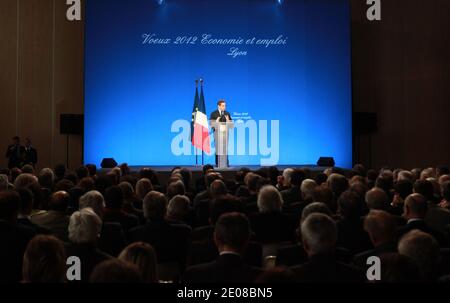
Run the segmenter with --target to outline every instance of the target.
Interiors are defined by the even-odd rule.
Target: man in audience
[[[435,281],[438,277],[439,268],[438,267],[440,260],[440,250],[438,242],[430,234],[417,230],[412,230],[402,237],[398,245],[398,249],[399,253],[409,257],[417,264],[423,280],[429,282]]]
[[[214,236],[214,240],[219,251],[220,255],[216,261],[205,264],[193,266],[187,269],[184,275],[184,281],[188,283],[239,283],[252,282],[257,278],[261,271],[257,268],[252,267],[246,264],[242,258],[250,237],[250,225],[248,220],[243,214],[237,213],[229,213],[221,216],[215,226]]]
[[[393,216],[387,212],[382,210],[371,210],[369,214],[365,217],[364,224],[364,228],[369,236],[374,248],[370,250],[360,253],[354,256],[354,264],[361,268],[366,268],[367,259],[372,256],[380,256],[385,253],[396,252],[397,246],[397,223]]]
[[[35,224],[43,227],[51,231],[51,233],[63,241],[67,241],[68,239],[67,229],[69,222],[69,218],[66,214],[67,209],[70,201],[70,197],[68,193],[64,191],[58,191],[53,194],[49,203],[49,210],[41,212],[36,214],[31,217],[31,221]]]
[[[305,264],[291,268],[295,275],[295,279],[299,282],[364,282],[364,276],[362,272],[358,269],[349,265],[344,264],[337,261],[335,255],[335,250],[337,238],[337,231],[335,222],[327,215],[317,213],[309,215],[302,224],[301,230],[303,246],[308,256],[309,260]]]
[[[274,243],[278,243],[287,241],[291,241],[295,240],[294,233],[296,223],[294,219],[282,212],[283,201],[280,193],[273,185],[266,185],[259,191],[257,203],[259,212],[251,215],[250,219],[252,230],[255,234],[255,239],[263,244]]]
[[[126,235],[129,230],[139,225],[139,219],[135,215],[129,214],[123,211],[123,194],[121,188],[117,185],[107,188],[105,194],[105,202],[106,206],[103,217],[103,221],[108,222],[115,222],[120,223]]]
[[[28,243],[35,235],[35,232],[30,228],[17,223],[17,219],[20,200],[19,194],[13,191],[5,190],[0,192],[0,241],[1,245],[0,254],[0,282],[20,282],[22,275],[22,258]]]
[[[425,219],[426,224],[432,229],[437,231],[443,234],[445,234],[447,228],[450,224],[450,207],[448,210],[445,206],[448,198],[450,202],[450,182],[445,182],[441,187],[441,193],[443,200],[436,199],[435,201],[428,201],[428,210]]]
[[[301,200],[301,191],[300,187],[304,179],[306,179],[306,176],[303,170],[299,169],[294,169],[292,173],[291,172],[290,183],[290,188],[281,191],[281,194],[284,202],[288,206],[293,203],[302,201]]]
[[[8,158],[8,168],[11,169],[17,167],[21,168],[22,167],[24,151],[24,147],[20,145],[20,137],[16,136],[12,138],[12,144],[8,146],[6,153],[6,157]]]
[[[29,189],[25,188],[21,188],[16,190],[20,197],[20,201],[19,205],[17,222],[34,230],[35,234],[51,234],[50,230],[38,225],[33,223],[30,219],[33,208],[33,193]]]
[[[98,242],[98,246],[100,250],[112,256],[117,256],[127,244],[126,237],[121,224],[117,222],[104,222],[102,219],[102,225],[100,237]],[[83,195],[80,199],[79,204],[80,210],[87,208],[91,208],[99,217],[101,219],[103,218],[105,210],[105,204],[103,195],[99,192],[94,190]]]
[[[280,191],[288,189],[291,187],[291,176],[294,170],[295,169],[290,168],[286,168],[285,170],[284,168],[282,175],[278,177],[277,187]]]
[[[386,210],[386,209],[389,204],[388,196],[387,195],[384,190],[383,190],[379,188],[375,187],[365,193],[365,200],[369,209],[380,210]]]
[[[317,182],[311,179],[306,179],[302,181],[301,186],[301,199],[304,203],[305,206],[314,201],[314,191],[317,186]]]

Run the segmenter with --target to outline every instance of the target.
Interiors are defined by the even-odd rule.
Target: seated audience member
[[[304,220],[310,215],[316,213],[324,214],[332,217],[332,213],[326,205],[325,203],[319,202],[315,202],[308,205],[304,208],[302,213],[301,218],[300,224],[296,232],[298,244],[292,245],[287,245],[279,248],[277,252],[276,265],[280,266],[292,266],[302,264],[306,262],[308,258],[307,254],[302,245],[301,232],[301,225]],[[338,261],[346,263],[350,263],[352,256],[348,250],[343,248],[337,247],[335,251],[336,257]]]
[[[195,192],[198,193],[203,191],[207,189],[205,178],[208,173],[213,171],[214,169],[215,168],[211,165],[209,164],[202,166],[202,176],[195,181]]]
[[[311,179],[306,179],[302,181],[301,186],[301,193],[302,201],[306,203],[303,203],[306,205],[313,202],[314,200],[314,191],[317,186],[317,182]]]
[[[156,253],[152,246],[146,243],[142,242],[136,242],[126,247],[119,255],[118,259],[135,265],[141,273],[142,278],[144,283],[157,283],[158,281],[156,268],[157,262],[156,257]]]
[[[408,196],[405,201],[404,206],[404,211],[403,216],[407,221],[406,225],[399,228],[398,233],[398,237],[400,238],[407,233],[412,230],[417,229],[424,232],[434,236],[437,241],[442,245],[446,245],[446,241],[444,237],[440,232],[436,231],[429,227],[425,221],[425,218],[427,213],[428,207],[426,198],[422,194],[415,193]]]
[[[445,234],[447,226],[450,226],[450,208],[448,209],[446,208],[447,198],[450,202],[450,182],[445,182],[441,187],[441,192],[443,199],[442,201],[437,200],[428,202],[428,208],[427,213],[425,217],[425,221],[428,226],[432,229],[437,231],[443,234]]]
[[[143,203],[137,197],[135,192],[131,183],[127,181],[124,181],[119,184],[120,189],[121,188],[124,200],[123,201],[123,210],[127,213],[137,216],[141,224],[145,222],[142,209],[139,209],[134,206],[136,205],[140,205]]]
[[[184,282],[191,283],[237,283],[252,282],[257,278],[261,271],[257,268],[247,265],[242,258],[250,237],[250,225],[248,220],[245,215],[238,213],[229,213],[221,216],[215,225],[214,240],[218,249],[220,254],[218,258],[214,262],[189,267],[184,274]]]
[[[385,192],[385,191],[379,188],[375,187],[365,193],[365,200],[368,208],[370,209],[368,210],[386,210],[389,204],[389,200],[388,196]]]
[[[294,218],[282,213],[282,209],[283,201],[280,193],[273,185],[266,185],[259,191],[257,203],[259,212],[251,215],[250,220],[252,230],[255,234],[255,240],[256,240],[263,244],[284,242],[287,241],[293,241],[296,237],[294,232],[296,223]]]
[[[333,200],[334,200],[333,204],[337,205],[337,202],[339,198],[342,193],[348,190],[349,186],[348,180],[342,175],[335,173],[331,173],[333,174],[330,174],[327,180],[327,187],[332,190],[333,196]],[[321,202],[323,201],[319,201],[317,202]]]
[[[123,194],[121,189],[118,185],[107,188],[105,194],[105,202],[106,206],[102,220],[105,222],[115,222],[121,224],[121,225],[126,235],[129,230],[139,225],[139,220],[136,216],[126,213],[123,209]]]
[[[49,230],[55,236],[64,242],[67,242],[68,236],[67,228],[69,224],[69,218],[66,214],[70,201],[70,197],[68,193],[64,191],[58,191],[53,193],[48,206],[49,210],[38,213],[32,216],[31,219],[32,223],[43,227]]]
[[[397,182],[402,181],[407,181],[411,183],[414,181],[414,177],[412,173],[409,171],[405,170],[401,170],[398,174],[396,183]]]
[[[79,258],[81,263],[81,282],[87,282],[92,271],[96,265],[103,261],[111,258],[110,256],[98,249],[98,241],[102,226],[102,222],[99,216],[90,208],[83,208],[82,210],[75,212],[71,215],[68,229],[70,242],[66,247],[66,252],[68,256],[75,256]]]
[[[143,279],[141,274],[137,266],[131,263],[127,262],[117,259],[111,259],[102,262],[96,266],[91,275],[89,281],[91,283],[119,283],[123,284],[130,283],[142,283]]]
[[[51,234],[50,230],[36,224],[32,223],[30,219],[33,207],[33,194],[28,188],[22,188],[15,191],[20,195],[20,201],[19,206],[17,223],[21,224],[30,228],[34,230],[36,234]]]
[[[25,250],[28,243],[35,235],[34,230],[30,228],[17,223],[17,219],[20,200],[20,197],[18,193],[13,191],[5,190],[0,192],[0,242],[2,246],[0,250],[0,282],[17,282],[21,280],[22,274],[22,261]]]
[[[8,176],[4,174],[0,174],[0,191],[6,190],[10,188],[10,184],[9,181]]]
[[[192,225],[192,211],[190,207],[190,202],[188,197],[183,195],[175,195],[169,202],[167,212],[167,221],[173,224],[183,224]]]
[[[184,270],[189,247],[191,228],[183,224],[171,224],[165,220],[167,209],[167,199],[165,195],[159,192],[152,191],[145,196],[143,203],[144,215],[147,220],[146,224],[132,229],[129,233],[130,242],[134,242],[139,241],[149,243],[155,248],[157,256],[158,263],[177,262],[181,271]]]
[[[208,219],[209,211],[211,203],[214,199],[223,195],[227,194],[227,189],[225,184],[222,180],[222,176],[218,173],[211,172],[206,177],[207,190],[204,191],[196,195],[193,206],[194,206],[195,217],[195,226],[203,226],[208,225]]]
[[[305,264],[290,268],[294,273],[295,279],[299,282],[364,282],[364,274],[358,269],[347,264],[341,263],[336,260],[335,251],[337,236],[337,231],[335,222],[329,216],[322,214],[310,214],[302,224],[301,229],[303,246],[308,256],[309,260]]]
[[[357,194],[351,191],[347,191],[342,193],[338,200],[338,213],[341,218],[337,220],[338,237],[337,246],[348,249],[353,254],[354,254],[373,248],[367,233],[363,228],[363,223],[361,219],[361,204],[362,202]]]
[[[114,222],[104,222],[102,221],[102,225],[100,237],[98,242],[98,246],[100,250],[112,256],[117,256],[122,250],[127,245],[126,236],[120,223]],[[86,208],[90,208],[102,219],[105,211],[105,202],[103,196],[100,192],[94,190],[86,193],[81,197],[79,202],[80,210]]]
[[[150,180],[146,178],[141,178],[143,179],[138,180],[136,184],[136,197],[140,200],[133,206],[138,209],[142,209],[142,202],[146,195],[153,190],[153,186]]]
[[[59,239],[53,236],[44,235],[40,235],[35,237],[29,242],[23,258],[23,282],[28,283],[61,283],[66,282],[66,274],[67,270],[66,265],[66,257],[64,245]]]
[[[425,198],[427,202],[431,202],[435,200],[434,194],[434,190],[433,185],[430,181],[426,180],[416,180],[413,186],[413,192],[419,194],[420,194]]]
[[[380,256],[381,270],[381,283],[416,283],[421,281],[421,275],[419,269],[417,265],[412,259],[406,256],[396,253],[386,253]]]
[[[286,168],[285,170],[284,168],[282,175],[277,178],[277,187],[280,191],[288,189],[291,187],[291,176],[294,170],[295,169],[290,168]]]
[[[407,197],[408,196],[413,193],[413,185],[411,181],[402,179],[396,182],[394,186],[394,196],[392,200],[391,207],[389,208],[389,212],[394,215],[400,216],[403,213],[404,201]]]
[[[284,203],[288,206],[293,203],[302,201],[301,200],[301,188],[300,188],[302,183],[306,178],[305,172],[303,170],[299,169],[294,169],[291,174],[290,179],[290,187],[287,189],[281,191],[281,193]]]
[[[440,250],[438,242],[429,234],[418,230],[412,230],[402,237],[398,245],[398,250],[400,254],[407,256],[413,260],[417,265],[423,281],[431,282],[435,281],[438,277],[439,268],[438,267],[440,260]]]
[[[367,267],[366,263],[368,258],[372,256],[380,256],[385,253],[392,253],[397,251],[397,224],[395,218],[390,214],[385,211],[379,210],[371,210],[364,220],[364,229],[368,234],[373,245],[373,249],[360,253],[354,256],[354,264],[362,269]]]
[[[168,200],[172,199],[174,196],[179,195],[183,195],[184,197],[185,193],[186,193],[184,184],[181,179],[179,180],[171,183],[167,186],[167,196]],[[181,178],[181,174],[180,177]]]
[[[335,200],[334,202],[334,198],[332,190],[326,186],[326,182],[320,186],[318,186],[314,189],[313,198],[314,202],[321,202],[327,205],[327,206],[334,214],[337,210],[337,205]]]

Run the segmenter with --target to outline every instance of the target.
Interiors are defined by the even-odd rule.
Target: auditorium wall
[[[366,0],[352,0],[352,11],[353,103],[354,111],[377,112],[379,128],[376,134],[355,137],[354,159],[368,165],[378,166],[386,165],[406,167],[425,166],[437,163],[449,163],[450,140],[447,134],[450,114],[450,2],[446,0],[412,0],[382,1],[382,22],[369,22],[366,18]],[[59,114],[64,113],[83,113],[83,22],[68,22],[65,17],[66,0],[1,0],[0,5],[0,111],[1,115],[0,140],[0,150],[3,154],[12,136],[31,137],[39,153],[39,166],[42,167],[66,162],[66,136],[59,133]],[[69,165],[73,169],[82,163],[82,137],[70,136]],[[0,166],[6,166],[6,158],[2,156]]]

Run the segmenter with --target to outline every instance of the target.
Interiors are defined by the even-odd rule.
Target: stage
[[[166,184],[171,172],[175,166],[149,166],[130,166],[130,170],[131,174],[136,174],[143,168],[150,168],[157,172],[159,179],[162,184]],[[284,169],[289,168],[302,168],[310,170],[313,177],[327,169],[328,167],[319,166],[315,165],[281,165],[283,166],[277,166],[281,174]],[[226,180],[234,179],[236,172],[243,166],[231,166],[227,168],[214,168],[214,170],[221,173]],[[202,176],[202,165],[194,165],[192,166],[181,166],[179,167],[187,168],[192,171],[193,180],[194,180]],[[255,171],[259,169],[265,167],[259,166],[244,166],[252,171]],[[112,169],[100,169],[100,173],[106,173]]]

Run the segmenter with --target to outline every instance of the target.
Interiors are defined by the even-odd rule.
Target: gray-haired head
[[[328,206],[324,203],[320,202],[313,202],[304,207],[301,217],[301,222],[302,222],[310,215],[314,213],[319,213],[327,215],[331,217],[332,213]]]
[[[98,215],[90,208],[86,208],[75,212],[71,215],[68,228],[68,236],[70,240],[74,243],[80,244],[91,243],[96,243],[100,235],[101,230],[102,226],[102,221]]]
[[[86,193],[82,196],[80,197],[79,202],[79,209],[90,208],[101,218],[103,215],[104,210],[105,206],[105,203],[103,195],[99,192],[95,190],[93,190]]]
[[[303,198],[303,200],[309,200],[313,199],[314,194],[314,190],[317,186],[317,182],[311,179],[306,179],[302,181],[300,189],[301,189],[301,193]]]
[[[365,200],[367,205],[369,209],[376,209],[381,210],[385,209],[388,205],[389,201],[389,199],[385,191],[380,188],[375,187],[365,193]]]
[[[324,214],[315,213],[308,216],[304,221],[301,226],[301,232],[303,245],[309,256],[320,254],[328,253],[333,251],[335,247],[337,239],[337,230],[335,222],[328,216]]]

